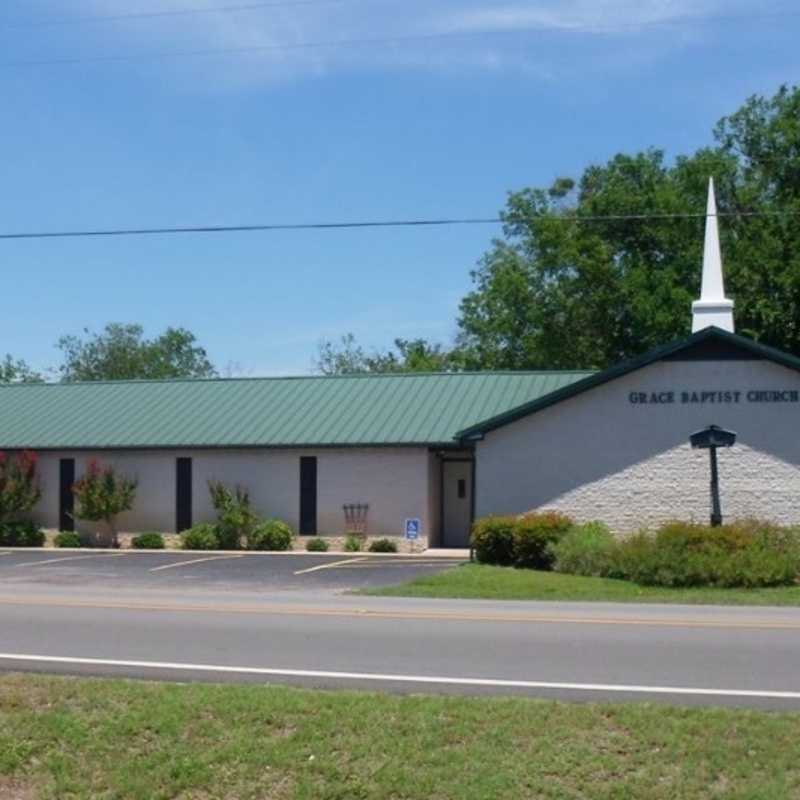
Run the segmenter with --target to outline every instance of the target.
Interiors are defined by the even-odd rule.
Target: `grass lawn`
[[[519,800],[523,798],[661,799],[718,797],[767,800],[800,796],[800,715],[738,710],[677,708],[640,704],[600,705],[556,703],[515,698],[404,697],[366,693],[310,691],[276,687],[191,685],[0,675],[0,798],[22,800],[37,798],[116,798],[150,800],[161,798],[252,798],[326,800],[402,799],[439,800]]]
[[[728,589],[706,588],[676,589],[656,587],[644,587],[625,581],[575,576],[555,573],[475,564],[467,564],[400,585],[367,590],[361,593],[373,595],[508,600],[600,601],[742,605],[800,605],[800,586],[754,589]]]

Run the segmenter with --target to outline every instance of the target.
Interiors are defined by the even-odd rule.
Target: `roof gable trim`
[[[456,437],[463,442],[479,441],[488,432],[516,421],[558,403],[689,349],[701,343],[716,340],[741,349],[752,355],[754,359],[768,360],[800,372],[800,358],[739,335],[714,327],[709,327],[691,335],[655,349],[639,357],[616,365],[534,400],[460,431]]]

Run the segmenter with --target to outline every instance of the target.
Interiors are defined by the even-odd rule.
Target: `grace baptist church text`
[[[672,390],[650,391],[633,391],[628,394],[629,403],[634,405],[697,404],[780,403],[800,403],[800,392],[796,390],[766,389],[757,390]]]

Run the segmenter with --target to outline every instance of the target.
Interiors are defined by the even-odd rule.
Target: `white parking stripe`
[[[327,563],[313,567],[293,572],[294,575],[301,575],[332,568],[347,564],[362,562],[366,560],[366,557],[360,557],[358,558],[354,558]]]
[[[114,552],[112,553],[97,553],[89,555],[77,556],[72,556],[52,559],[39,560],[31,562],[26,562],[14,565],[16,568],[25,567],[38,567],[58,563],[96,558],[110,558],[128,555],[123,552]]]
[[[181,561],[159,566],[149,570],[150,572],[154,572],[202,563],[207,562],[220,560],[241,558],[244,556],[240,554],[236,554],[232,555],[228,555],[214,556],[190,560],[188,561]]]
[[[0,660],[20,662],[179,671],[188,671],[283,677],[320,678],[324,679],[438,685],[559,690],[587,692],[606,692],[626,694],[653,694],[687,696],[763,698],[800,700],[800,691],[757,689],[729,689],[674,686],[662,686],[560,682],[467,677],[431,676],[272,668],[147,661],[5,653],[0,653]]]

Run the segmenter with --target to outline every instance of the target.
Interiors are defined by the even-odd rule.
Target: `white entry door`
[[[442,543],[444,547],[463,548],[469,546],[472,512],[472,461],[450,461],[444,460],[442,467],[443,482],[442,491],[443,506],[442,523]]]

